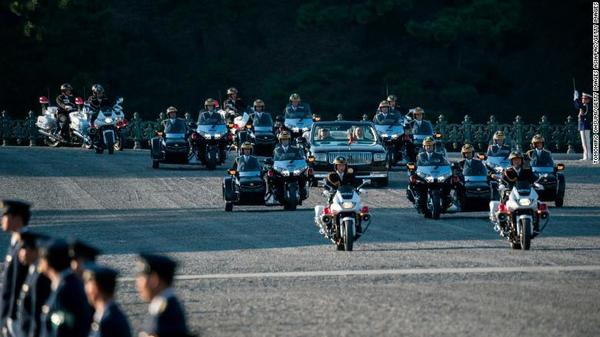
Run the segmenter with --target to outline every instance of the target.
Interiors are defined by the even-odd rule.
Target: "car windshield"
[[[317,126],[311,134],[311,144],[333,144],[337,145],[341,143],[348,144],[348,143],[357,144],[373,144],[377,142],[377,138],[375,130],[367,124],[360,124],[354,125],[345,123],[343,124],[328,124]]]
[[[302,152],[300,151],[289,151],[287,152],[276,152],[273,159],[275,161],[286,161],[303,160],[305,159]]]
[[[187,129],[187,126],[184,120],[180,119],[178,119],[174,121],[176,122],[172,122],[169,120],[166,121],[165,129],[165,133],[186,133]]]
[[[239,166],[239,171],[242,172],[247,172],[260,171],[261,169],[258,160],[252,160],[245,162],[245,164]]]

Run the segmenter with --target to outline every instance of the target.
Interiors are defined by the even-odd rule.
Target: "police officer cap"
[[[45,241],[49,239],[49,236],[31,231],[25,231],[21,233],[20,234],[20,239],[22,243],[22,247],[24,248],[35,249],[44,244]]]
[[[145,253],[141,253],[139,256],[139,262],[137,266],[137,271],[139,274],[148,275],[155,273],[159,276],[160,279],[164,281],[169,285],[172,283],[174,276],[177,263],[171,259],[165,256]]]
[[[103,292],[107,294],[112,295],[115,290],[118,273],[116,270],[106,267],[95,264],[87,264],[83,273],[83,278],[86,282],[90,281],[94,281],[101,290]]]
[[[0,206],[2,210],[2,216],[7,215],[20,215],[23,219],[25,226],[29,220],[31,215],[30,210],[31,204],[23,201],[17,200],[6,200],[8,199],[0,201]]]
[[[49,267],[50,267],[60,272],[70,267],[69,244],[65,240],[61,239],[52,239],[45,242],[40,246],[39,250],[41,258],[47,260]]]
[[[70,240],[69,243],[69,255],[71,259],[82,259],[89,260],[93,261],[101,252],[100,250],[86,243],[79,240]]]

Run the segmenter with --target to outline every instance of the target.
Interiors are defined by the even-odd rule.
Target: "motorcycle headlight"
[[[207,139],[211,139],[211,134],[209,133],[205,133],[204,132],[203,137]]]
[[[385,161],[386,159],[386,153],[374,153],[373,156],[373,160],[376,161]]]
[[[394,139],[398,138],[399,135],[397,134],[393,134],[390,136]]]
[[[304,170],[300,169],[297,169],[293,171],[293,174],[296,176],[300,175]]]
[[[446,175],[442,175],[438,177],[437,180],[439,182],[443,182],[450,176]]]
[[[292,131],[295,133],[299,132],[301,130],[297,127],[293,127],[295,128],[292,128]]]
[[[113,119],[108,117],[106,118],[105,119],[105,123],[110,124],[113,122]]]
[[[518,203],[522,206],[530,206],[531,204],[531,200],[527,198],[521,198]]]
[[[314,153],[312,154],[315,158],[315,161],[319,161],[324,162],[322,161],[327,161],[327,154],[325,153]]]
[[[282,170],[281,173],[283,176],[288,176],[290,175],[290,171],[288,170]]]
[[[430,183],[432,183],[434,181],[434,177],[430,176],[427,176],[425,180]]]
[[[381,135],[382,138],[387,138],[388,136],[388,134],[386,133],[384,133],[382,134]]]
[[[214,137],[216,139],[220,139],[221,137],[221,135],[219,134],[215,134]]]
[[[346,202],[343,202],[341,206],[342,206],[343,209],[353,209],[354,207],[354,203],[349,201],[344,201]]]

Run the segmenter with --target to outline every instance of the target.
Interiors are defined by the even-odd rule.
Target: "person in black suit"
[[[118,272],[109,268],[90,263],[86,265],[83,274],[85,285],[85,290],[89,303],[95,308],[95,312],[89,337],[131,337],[131,329],[127,318],[120,308],[114,301],[114,296]]]
[[[186,337],[191,335],[188,332],[185,315],[183,307],[174,293],[172,286],[176,266],[176,262],[167,257],[158,255],[141,253],[139,257],[139,261],[137,266],[138,274],[136,281],[136,285],[141,299],[150,303],[149,308],[149,313],[144,322],[142,330],[138,335],[145,337],[151,336],[160,337]]]
[[[20,235],[19,233],[25,231],[31,216],[30,209],[30,204],[23,201],[13,200],[2,200],[0,207],[2,211],[2,230],[11,235],[11,238],[6,257],[2,274],[2,293],[0,309],[0,325],[3,336],[15,336],[15,330],[17,330],[17,301],[19,293],[27,275],[28,267],[19,262],[18,253],[21,245],[19,241]]]
[[[41,323],[41,336],[46,337],[88,337],[91,321],[90,307],[87,300],[81,279],[70,269],[69,245],[65,240],[59,239],[48,240],[40,249],[40,258],[39,267],[41,272],[51,280],[52,291],[47,301],[42,308]]]
[[[523,156],[519,151],[514,151],[508,156],[512,166],[504,170],[502,179],[508,188],[507,191],[509,191],[519,182],[526,182],[532,185],[536,180],[536,176],[528,165],[524,165],[523,160]]]
[[[259,162],[257,158],[252,155],[253,147],[252,143],[248,142],[244,142],[241,146],[241,155],[236,158],[233,163],[232,168],[241,172],[246,171],[261,171],[261,167]]]
[[[19,259],[21,263],[28,266],[28,272],[27,277],[20,291],[18,300],[17,319],[19,324],[20,332],[17,336],[30,337],[36,337],[40,336],[40,319],[42,308],[49,296],[51,291],[51,281],[44,275],[39,272],[38,267],[39,253],[38,249],[41,242],[48,239],[48,236],[30,231],[21,233],[21,248],[19,254]]]

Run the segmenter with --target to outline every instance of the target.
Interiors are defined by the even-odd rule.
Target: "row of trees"
[[[0,0],[0,44],[6,47],[0,55],[0,109],[7,109],[16,117],[36,107],[37,97],[43,94],[54,96],[60,83],[70,81],[81,95],[88,94],[92,83],[103,83],[111,95],[125,96],[127,111],[139,111],[148,117],[170,105],[189,111],[197,111],[206,97],[222,98],[227,86],[236,86],[247,102],[260,96],[272,112],[281,110],[291,92],[299,92],[317,112],[332,118],[340,112],[354,117],[373,110],[386,93],[396,93],[403,108],[422,106],[429,112],[442,113],[453,121],[468,113],[477,121],[484,121],[490,113],[508,121],[519,113],[532,122],[544,114],[557,121],[572,111],[570,101],[573,76],[584,89],[589,89],[591,69],[591,4],[588,0],[534,2],[521,0],[369,0],[247,1],[87,0]]]

